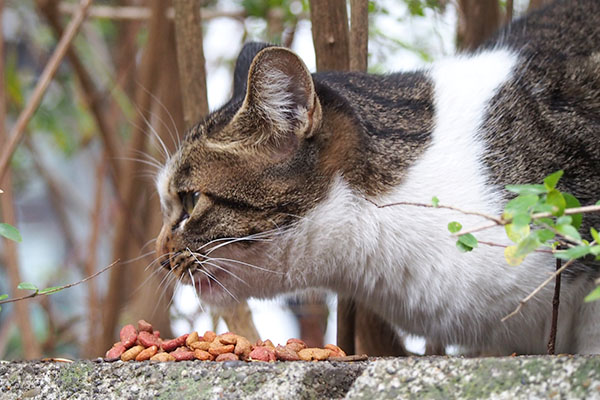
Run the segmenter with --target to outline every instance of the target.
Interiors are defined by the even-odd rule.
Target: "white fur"
[[[256,256],[256,262],[287,272],[284,280],[256,273],[246,277],[253,289],[244,294],[259,296],[301,287],[324,287],[355,296],[404,330],[444,344],[459,344],[477,353],[508,354],[545,353],[549,329],[553,284],[549,285],[524,307],[522,313],[503,323],[499,321],[553,271],[555,260],[550,254],[532,253],[521,266],[509,267],[504,259],[502,248],[481,245],[471,253],[460,253],[447,229],[448,222],[455,220],[469,228],[485,222],[482,218],[445,210],[404,206],[378,208],[350,189],[341,177],[334,183],[328,196],[289,233],[278,240],[269,251],[275,262]],[[432,142],[419,161],[410,168],[402,183],[390,195],[372,200],[380,204],[402,201],[430,203],[433,196],[437,196],[441,203],[495,215],[501,212],[503,202],[498,188],[487,186],[485,172],[480,160],[485,148],[477,133],[487,104],[501,85],[510,78],[518,56],[502,49],[469,57],[452,58],[434,65],[430,73],[434,84],[436,114]],[[597,317],[591,318],[590,308],[581,304],[582,296],[591,288],[581,279],[570,284],[562,293],[557,348],[559,352],[598,352],[598,330]],[[491,242],[509,244],[503,229],[499,227],[477,234],[478,239]]]

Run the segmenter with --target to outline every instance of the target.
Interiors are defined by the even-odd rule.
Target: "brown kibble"
[[[217,336],[217,339],[223,344],[228,345],[232,344],[235,345],[237,342],[239,336],[233,333],[229,332]]]
[[[154,345],[152,346],[147,348],[142,351],[135,357],[135,361],[143,361],[148,360],[155,355],[158,351],[158,346]],[[144,331],[142,332],[146,332],[148,331]]]
[[[221,344],[218,340],[214,340],[211,344],[208,350],[209,353],[215,356],[226,353],[232,353],[234,350],[235,346],[233,345],[225,345]]]
[[[191,344],[199,341],[199,336],[196,330],[190,334],[188,336],[185,341],[185,343],[189,348]]]
[[[160,352],[151,357],[150,360],[151,361],[163,362],[176,361],[175,357],[168,353],[164,352]]]
[[[138,323],[138,332],[146,332],[153,333],[153,328],[151,324],[144,320],[139,320]]]
[[[144,346],[139,345],[135,345],[137,346],[132,347],[121,355],[121,360],[124,361],[129,361],[133,360],[144,350]]]
[[[211,361],[215,359],[215,357],[207,351],[196,349],[194,352],[195,358],[202,361]]]
[[[252,346],[248,339],[242,336],[238,336],[237,338],[237,342],[235,346],[234,352],[240,359],[245,361],[248,360],[250,353],[252,350]]]
[[[337,357],[346,357],[347,355],[341,348],[336,345],[332,344],[328,344],[324,346],[324,348],[330,350],[331,352],[330,356]]]
[[[142,345],[148,348],[153,346],[160,347],[160,339],[155,336],[151,333],[147,331],[141,331],[138,335],[138,342]]]
[[[218,355],[215,360],[215,361],[219,362],[226,361],[235,361],[239,360],[238,356],[232,353],[225,353]]]
[[[135,328],[132,324],[128,324],[123,327],[120,332],[120,340],[123,345],[127,348],[128,348],[132,347],[135,343],[137,339],[137,332]]]
[[[184,345],[186,340],[189,334],[185,334],[174,339],[173,339],[161,342],[161,347],[164,351],[169,352],[173,351],[175,349]]]
[[[208,342],[212,342],[217,336],[215,332],[211,331],[206,331],[203,337],[203,340]]]
[[[287,346],[283,346],[279,345],[275,348],[275,354],[277,359],[283,361],[295,361],[300,360],[300,359],[297,352]]]
[[[154,333],[152,334],[158,338],[160,338],[160,331],[156,330],[155,330],[151,333]]]
[[[116,342],[110,350],[108,350],[105,356],[105,360],[108,361],[117,361],[126,350],[125,346],[123,346],[121,342]]]
[[[319,361],[326,360],[330,356],[331,351],[327,349],[315,348],[308,348],[299,350],[298,355],[302,360],[307,361],[313,361],[311,360]]]
[[[269,347],[275,349],[275,347],[271,340],[269,339],[263,341],[259,339],[255,344],[255,347]]]
[[[287,340],[286,345],[289,345],[293,343],[297,344],[301,346],[301,348],[307,348],[307,346],[305,342],[300,339],[296,338],[291,338]]]
[[[202,341],[198,341],[190,344],[189,347],[193,350],[199,350],[208,351],[209,348],[211,344],[210,342]]]
[[[188,350],[186,347],[181,347],[176,350],[170,353],[175,359],[177,361],[195,360],[195,355],[193,351]]]
[[[275,349],[267,346],[255,346],[253,350],[250,352],[249,356],[251,360],[271,362],[269,361],[276,361]]]

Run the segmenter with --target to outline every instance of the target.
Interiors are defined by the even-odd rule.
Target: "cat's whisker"
[[[156,158],[150,154],[144,151],[135,149],[134,148],[133,152],[138,155],[142,157],[146,157],[147,160],[154,163],[157,166],[163,167],[163,163],[161,162]]]
[[[146,88],[142,87],[142,90],[146,91],[153,99],[166,113],[170,120],[175,132],[175,136],[173,133],[160,118],[159,118],[169,133],[173,144],[177,146],[177,148],[181,147],[181,142],[179,132],[176,124],[172,115],[169,110],[159,98],[152,93],[147,90]],[[175,142],[175,138],[177,139]]]
[[[239,303],[239,302],[238,298],[225,287],[214,275],[207,271],[203,269],[198,269],[197,271],[202,273],[209,277],[209,291],[213,292],[212,291],[210,284],[211,280],[212,280],[216,283],[228,294],[237,302]]]
[[[116,159],[121,160],[138,162],[146,165],[151,166],[157,169],[160,169],[164,166],[155,163],[151,161],[133,157],[116,157]]]
[[[224,258],[216,257],[218,258],[208,257],[206,255],[207,261],[216,261],[231,262],[239,264],[253,268],[258,270],[275,274],[278,274],[283,275],[284,273],[280,271],[277,271],[271,270],[267,268],[258,266],[253,264],[238,260],[226,258]]]
[[[249,286],[249,285],[245,280],[241,278],[231,271],[223,267],[209,261],[206,260],[201,262],[199,261],[197,262],[201,265],[205,265],[204,264],[212,266],[215,268],[228,274],[234,278],[247,286]]]
[[[202,311],[204,311],[203,307],[200,301],[200,299],[198,293],[196,289],[195,280],[191,271],[191,269],[188,269],[187,271],[189,275],[194,291],[195,296],[197,300],[199,306]]]
[[[170,154],[164,142],[156,130],[152,125],[151,123],[146,117],[140,108],[136,105],[136,109],[140,115],[141,115],[145,122],[147,126],[150,130],[154,137],[158,142],[160,145],[166,160],[170,159]],[[150,112],[150,113],[152,117],[152,113]]]
[[[147,252],[136,257],[128,260],[123,261],[120,263],[124,265],[132,263],[149,256],[150,255],[155,253],[155,249],[151,251]]]

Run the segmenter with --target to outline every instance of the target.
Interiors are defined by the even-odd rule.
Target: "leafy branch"
[[[447,227],[450,233],[457,238],[456,247],[463,252],[473,251],[480,244],[505,248],[504,255],[508,265],[515,266],[521,264],[527,255],[533,252],[551,253],[558,259],[568,261],[531,293],[520,301],[518,306],[513,312],[502,319],[504,321],[517,314],[528,301],[578,259],[587,256],[594,256],[596,260],[600,260],[600,235],[595,228],[590,227],[590,234],[593,239],[591,243],[583,238],[579,232],[584,214],[600,212],[600,201],[594,205],[582,206],[577,198],[570,194],[559,191],[556,187],[564,172],[560,170],[547,176],[541,184],[507,185],[505,189],[518,195],[508,202],[501,217],[442,204],[437,197],[433,197],[431,203],[401,202],[379,205],[369,200],[379,208],[402,205],[453,210],[465,215],[474,215],[486,219],[488,223],[464,230],[462,224],[456,221],[450,222]],[[472,234],[503,225],[507,236],[513,242],[513,246],[490,242],[480,241]],[[586,302],[600,299],[600,285],[584,298]]]
[[[63,290],[80,284],[92,279],[118,264],[119,260],[118,259],[101,270],[79,281],[61,286],[57,286],[40,289],[35,284],[24,282],[20,283],[17,287],[18,289],[27,290],[32,290],[33,293],[23,296],[9,299],[7,294],[0,295],[0,304],[10,303],[40,296],[49,295]]]

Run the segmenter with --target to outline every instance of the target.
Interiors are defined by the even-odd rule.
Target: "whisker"
[[[164,110],[171,121],[171,123],[175,131],[175,137],[177,140],[176,142],[174,138],[171,130],[167,128],[167,130],[169,133],[174,145],[181,147],[180,135],[179,134],[176,123],[175,123],[174,119],[166,106],[161,102],[159,98],[152,93],[147,90],[146,88],[142,87],[142,90],[146,91],[154,100]],[[166,123],[165,126],[166,128]]]

